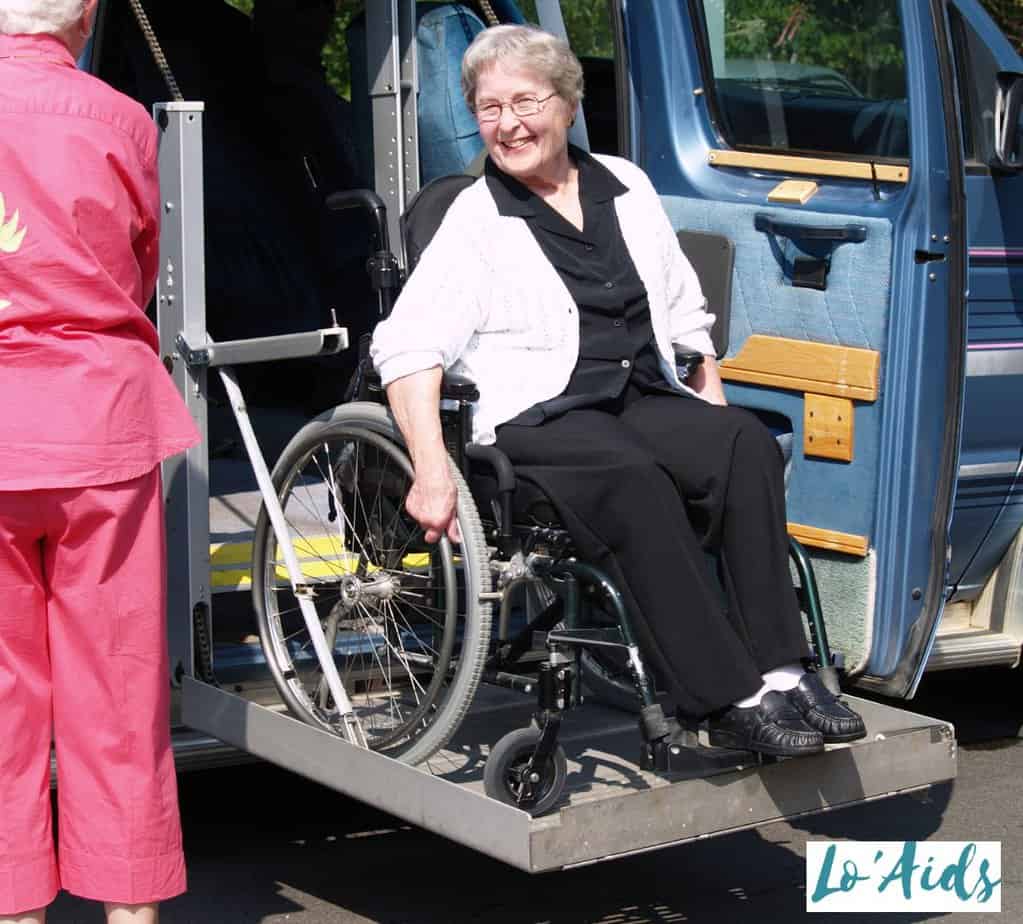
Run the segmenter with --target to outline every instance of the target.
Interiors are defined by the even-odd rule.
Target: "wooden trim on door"
[[[731,150],[713,149],[708,152],[708,161],[712,166],[745,168],[787,173],[846,178],[893,183],[909,183],[910,166],[799,156],[770,154]]]
[[[790,522],[787,525],[788,533],[805,546],[823,549],[860,557],[866,557],[869,547],[869,541],[867,537]]]
[[[869,402],[877,401],[880,358],[879,351],[762,335],[752,335],[745,342],[737,355],[720,363],[721,378],[728,381]]]

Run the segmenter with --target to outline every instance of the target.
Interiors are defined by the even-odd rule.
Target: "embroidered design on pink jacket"
[[[27,231],[27,227],[18,228],[20,218],[19,211],[16,209],[10,220],[5,223],[6,213],[5,199],[0,192],[0,251],[9,254],[16,253],[20,248]]]
[[[18,227],[20,219],[19,211],[15,210],[10,220],[6,220],[6,207],[4,197],[0,192],[0,253],[9,254],[17,253],[21,246],[27,231],[27,227]],[[0,311],[10,306],[10,301],[0,297]]]

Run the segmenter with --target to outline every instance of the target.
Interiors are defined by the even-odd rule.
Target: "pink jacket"
[[[21,490],[109,484],[141,476],[163,459],[198,442],[197,431],[158,355],[158,335],[143,311],[153,294],[158,270],[159,195],[156,163],[157,135],[154,123],[140,106],[102,82],[76,69],[70,52],[52,36],[0,36],[0,490]]]

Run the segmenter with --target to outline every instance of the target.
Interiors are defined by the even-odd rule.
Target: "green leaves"
[[[989,13],[1019,52],[1023,55],[1023,0],[982,0],[983,4]]]
[[[827,68],[841,75],[862,94],[871,98],[899,98],[905,96],[904,58],[897,0],[806,0],[794,3],[781,3],[776,0],[725,0],[725,52],[728,59],[758,60]]]

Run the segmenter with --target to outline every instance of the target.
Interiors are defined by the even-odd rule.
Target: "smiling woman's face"
[[[493,161],[499,169],[523,182],[542,182],[556,176],[567,156],[567,136],[573,113],[565,100],[555,94],[550,82],[527,70],[508,65],[499,61],[480,74],[477,81],[475,101],[477,110],[488,104],[499,102],[507,103],[529,95],[538,99],[550,96],[541,106],[541,111],[532,116],[516,116],[507,105],[503,107],[499,121],[479,123],[481,136]]]

